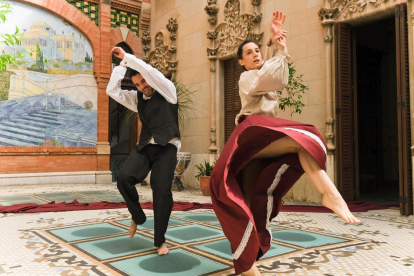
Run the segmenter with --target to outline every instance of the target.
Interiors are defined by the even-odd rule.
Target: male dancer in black
[[[178,124],[178,111],[176,90],[174,84],[159,71],[148,64],[132,55],[126,53],[121,47],[115,47],[110,52],[122,60],[121,65],[114,68],[106,91],[108,95],[121,104],[133,111],[138,112],[142,125],[139,143],[131,153],[118,176],[117,186],[127,205],[132,217],[129,235],[132,239],[136,231],[137,225],[142,224],[146,221],[146,217],[139,203],[139,198],[135,185],[143,181],[151,170],[151,177],[150,181],[153,194],[154,224],[154,244],[159,255],[166,255],[169,250],[165,244],[165,235],[173,203],[171,187],[177,160],[176,154],[181,145]],[[131,78],[138,91],[121,89],[121,83],[127,69],[125,67],[132,69]]]

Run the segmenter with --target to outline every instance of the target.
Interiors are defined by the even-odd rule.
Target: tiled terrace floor
[[[139,228],[134,238],[129,239],[127,234],[130,218],[128,211],[124,209],[21,214],[0,214],[1,233],[0,238],[0,274],[9,275],[149,275],[230,275],[234,273],[232,266],[230,247],[212,210],[200,210],[188,212],[173,212],[166,238],[171,251],[167,256],[157,256],[153,246],[153,229],[152,210],[144,210],[148,216],[147,222]],[[257,264],[263,275],[414,275],[414,217],[400,216],[397,210],[388,209],[355,214],[363,221],[358,225],[346,225],[333,214],[311,213],[281,213],[272,223],[273,245],[268,253]],[[79,185],[9,186],[1,187],[0,205],[7,205],[15,203],[59,201],[76,199],[81,202],[93,202],[104,200],[117,202],[122,200],[118,193],[115,185]],[[186,189],[180,192],[174,190],[174,200],[205,203],[210,202],[210,197],[203,197],[199,191]],[[151,189],[147,186],[137,186],[142,201],[151,200]]]

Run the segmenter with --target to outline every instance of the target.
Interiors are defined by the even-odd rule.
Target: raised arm
[[[121,47],[115,47],[110,51],[116,56],[122,59],[126,66],[135,70],[139,72],[146,81],[152,88],[156,90],[169,102],[173,104],[177,104],[177,98],[176,89],[173,83],[169,80],[159,71],[155,68],[134,56],[135,55],[127,54]]]
[[[112,98],[119,103],[131,110],[137,112],[137,91],[133,90],[125,90],[121,89],[121,82],[125,75],[127,69],[122,66],[116,66],[113,70],[110,80],[106,89],[106,93]]]
[[[265,57],[269,58],[258,71],[248,71],[242,74],[240,81],[240,86],[244,86],[244,91],[253,96],[262,95],[272,91],[272,92],[281,90],[288,84],[289,78],[289,74],[288,61],[290,57],[287,53],[287,48],[281,49],[283,47],[278,47],[272,43],[271,39],[267,46]]]

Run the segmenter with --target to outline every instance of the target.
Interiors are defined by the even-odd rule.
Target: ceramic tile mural
[[[21,45],[13,46],[0,45],[0,52],[15,54],[20,50],[25,49],[26,53],[23,59],[8,67],[7,71],[0,73],[0,82],[4,84],[0,88],[0,146],[95,146],[97,138],[97,84],[93,74],[93,53],[91,45],[87,38],[77,29],[63,19],[39,8],[23,3],[8,1],[13,9],[12,13],[8,15],[6,23],[2,25],[2,33],[14,33],[16,26],[25,34]],[[37,49],[41,51],[32,52]]]

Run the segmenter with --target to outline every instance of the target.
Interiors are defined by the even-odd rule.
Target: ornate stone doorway
[[[337,132],[337,171],[339,187],[342,194],[347,201],[360,200],[368,200],[383,203],[400,203],[401,214],[412,214],[412,201],[411,142],[409,86],[407,13],[405,4],[395,5],[395,17],[356,27],[341,23],[335,24],[336,72],[336,110]]]

